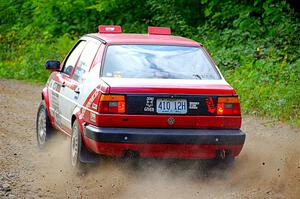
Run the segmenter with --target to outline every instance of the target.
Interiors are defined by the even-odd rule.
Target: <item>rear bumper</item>
[[[240,152],[245,141],[245,134],[240,130],[222,130],[200,129],[153,129],[131,128],[98,127],[91,125],[87,125],[84,129],[84,141],[88,148],[96,153],[115,156],[122,156],[125,150],[132,150],[138,152],[140,156],[191,158],[214,158],[216,155],[216,150],[222,150],[220,149],[228,150],[232,156],[237,156]]]

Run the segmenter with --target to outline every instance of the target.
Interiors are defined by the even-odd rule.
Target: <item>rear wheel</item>
[[[70,146],[71,163],[73,167],[78,169],[82,169],[84,165],[84,163],[80,161],[80,156],[83,150],[84,144],[83,146],[81,134],[79,127],[79,124],[77,120],[75,120],[72,127],[71,148]]]
[[[53,128],[50,121],[45,103],[46,102],[42,101],[39,106],[37,116],[36,123],[36,127],[37,143],[39,148],[41,149],[45,147],[46,143],[53,134]]]

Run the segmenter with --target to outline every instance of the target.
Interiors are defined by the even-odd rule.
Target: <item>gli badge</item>
[[[169,117],[167,120],[167,122],[169,125],[173,125],[175,123],[175,119],[173,117]]]

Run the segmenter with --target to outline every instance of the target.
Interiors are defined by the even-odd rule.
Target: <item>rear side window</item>
[[[130,78],[147,78],[170,79],[191,79],[216,80],[221,79],[221,77],[215,66],[202,48],[198,47],[181,46],[161,45],[110,45],[107,49],[104,66],[102,72],[102,76],[107,77]]]
[[[70,75],[73,70],[73,69],[75,66],[82,51],[86,44],[86,41],[80,41],[77,45],[73,50],[67,59],[64,66],[63,72],[68,75]]]
[[[83,51],[81,55],[77,64],[77,66],[73,75],[73,79],[77,81],[80,81],[84,79],[84,75],[89,69],[92,63],[98,49],[100,45],[99,44],[92,41],[89,41]]]

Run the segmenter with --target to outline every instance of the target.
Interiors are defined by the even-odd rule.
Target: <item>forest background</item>
[[[101,24],[110,25],[121,25],[124,32],[146,33],[148,26],[164,26],[171,27],[173,34],[191,38],[203,44],[210,52],[226,79],[237,91],[241,100],[243,113],[270,117],[280,121],[291,123],[300,126],[300,45],[299,3],[295,0],[209,0],[59,0],[0,0],[0,77],[18,79],[38,83],[45,83],[50,73],[44,69],[44,64],[47,59],[62,60],[72,46],[81,35],[97,31],[97,26]]]

